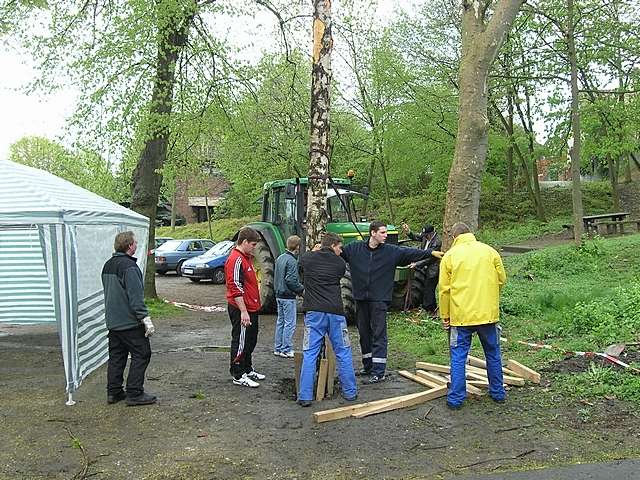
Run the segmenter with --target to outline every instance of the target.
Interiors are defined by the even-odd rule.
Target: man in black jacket
[[[416,269],[420,269],[424,274],[422,306],[425,311],[435,317],[437,308],[436,295],[435,291],[438,283],[440,259],[432,257],[428,258],[428,259],[413,263],[409,266]],[[406,223],[402,223],[402,228],[409,238],[421,242],[421,248],[424,249],[430,248],[434,250],[441,250],[442,243],[433,226],[429,224],[425,224],[420,234],[414,234]]]
[[[303,344],[303,361],[301,369],[298,403],[302,406],[310,406],[312,401],[316,361],[319,354],[324,336],[328,334],[336,356],[338,373],[344,399],[351,401],[357,398],[357,389],[352,360],[352,354],[341,295],[340,281],[346,270],[345,262],[340,256],[342,249],[342,238],[333,233],[326,233],[322,239],[319,250],[305,253],[299,260],[304,288],[304,298],[302,307],[305,314],[305,328]]]
[[[151,358],[151,350],[149,338],[155,331],[144,301],[144,285],[141,271],[137,265],[137,259],[133,256],[138,248],[133,232],[129,231],[117,234],[114,243],[115,254],[105,264],[102,271],[102,280],[104,292],[106,326],[108,330],[109,354],[107,373],[108,384],[107,389],[107,401],[110,405],[126,398],[127,405],[148,405],[156,402],[156,396],[145,393],[143,388],[145,373]],[[126,394],[123,389],[123,375],[129,354],[132,357],[127,379]]]
[[[422,250],[386,244],[387,228],[383,222],[375,221],[369,225],[369,240],[352,242],[343,249],[342,256],[349,265],[351,273],[354,299],[356,300],[357,318],[362,356],[363,368],[360,372],[361,375],[371,375],[368,383],[377,383],[385,380],[385,375],[387,356],[387,339],[386,316],[392,296],[395,268],[432,257],[440,258],[443,253],[429,248]]]

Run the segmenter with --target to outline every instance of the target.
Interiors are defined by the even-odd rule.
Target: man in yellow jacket
[[[505,402],[506,395],[503,385],[502,365],[500,349],[499,316],[499,301],[500,291],[506,280],[506,275],[499,253],[491,247],[477,240],[465,223],[456,223],[452,228],[453,244],[441,260],[439,277],[440,313],[444,327],[449,330],[451,378],[447,398],[447,406],[452,409],[460,409],[466,397],[465,366],[471,343],[472,334],[476,332],[480,339],[486,358],[489,384],[489,394],[494,401],[501,403]]]

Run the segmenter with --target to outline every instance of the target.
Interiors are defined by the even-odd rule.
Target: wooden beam
[[[316,398],[317,401],[322,401],[325,396],[327,380],[328,366],[328,361],[325,357],[320,360],[320,366],[318,372]]]
[[[349,417],[356,411],[362,409],[375,405],[377,405],[388,402],[391,399],[388,398],[364,403],[350,405],[333,409],[321,411],[313,413],[313,418],[316,423],[321,423]],[[425,392],[420,392],[403,396],[408,398]],[[393,397],[397,399],[401,397]]]
[[[447,394],[447,386],[440,386],[414,395],[412,398],[400,397],[394,399],[390,399],[385,403],[378,405],[371,406],[367,408],[359,410],[351,414],[353,417],[360,418],[375,414],[412,406],[418,405],[434,399],[442,397]]]
[[[441,383],[437,383],[433,381],[411,373],[405,370],[402,370],[397,373],[404,377],[414,381],[422,385],[430,388],[434,388],[442,385]]]
[[[416,369],[416,375],[439,384],[440,385],[446,385],[447,383],[447,379],[439,375],[423,370],[418,369],[417,371]]]
[[[478,388],[469,381],[465,380],[465,385],[467,393],[473,395],[479,396],[483,396],[484,392]],[[447,376],[447,380],[450,381],[450,376],[451,375]]]
[[[539,384],[541,378],[539,373],[525,366],[514,360],[507,360],[507,366],[519,376],[534,383]]]
[[[334,392],[334,382],[336,370],[336,358],[330,341],[327,337],[326,344],[326,354],[328,362],[327,383],[327,396],[329,397],[333,396]]]
[[[418,361],[416,364],[416,369],[420,369],[430,371],[438,372],[447,374],[450,373],[450,367],[446,365],[435,364],[426,362],[422,362]]]
[[[486,370],[486,361],[468,354],[467,364],[472,366],[478,368]],[[520,376],[517,372],[512,369],[507,368],[503,366],[503,374],[511,376]]]

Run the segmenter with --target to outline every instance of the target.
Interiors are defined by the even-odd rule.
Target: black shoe
[[[454,405],[447,402],[447,407],[451,410],[460,410],[462,408],[462,404],[458,405]]]
[[[118,394],[112,395],[108,395],[107,398],[107,403],[110,404],[114,404],[126,398],[126,394],[125,392],[121,390]]]
[[[500,404],[504,404],[506,402],[506,398],[498,399],[491,397],[491,398],[495,403]]]
[[[351,397],[347,397],[343,396],[343,399],[348,402],[352,402],[357,400],[358,396],[357,393],[355,396]]]
[[[371,374],[371,369],[370,369],[363,368],[356,372],[355,373],[356,376],[370,376]]]
[[[373,375],[371,378],[364,382],[367,384],[375,384],[383,382],[386,380],[386,376],[382,375],[383,376]]]
[[[126,405],[131,406],[148,405],[156,403],[157,399],[156,395],[152,395],[144,393],[136,397],[128,397],[126,400]]]
[[[299,400],[297,401],[298,405],[299,405],[303,407],[308,407],[312,405],[312,401],[308,400]]]

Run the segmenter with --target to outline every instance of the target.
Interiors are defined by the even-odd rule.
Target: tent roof
[[[2,181],[0,192],[0,224],[11,225],[66,223],[83,224],[118,224],[148,227],[149,222],[146,217],[47,172],[6,160],[0,160],[0,177]]]

